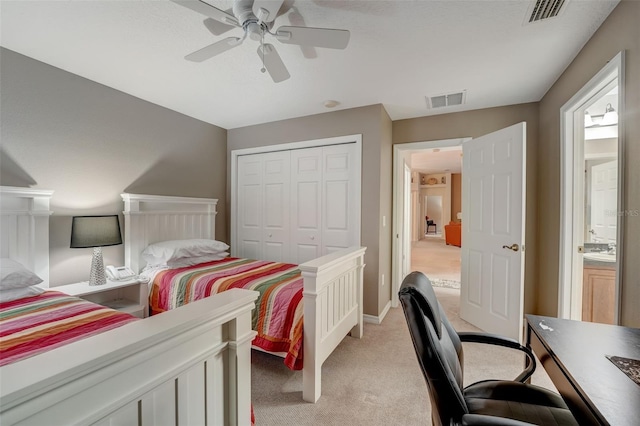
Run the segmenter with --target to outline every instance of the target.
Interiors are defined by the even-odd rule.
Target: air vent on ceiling
[[[563,8],[563,6],[570,0],[535,0],[531,7],[529,8],[530,12],[528,22],[531,23],[540,21],[558,16]]]
[[[438,108],[460,105],[465,103],[466,97],[466,90],[463,91],[426,97],[427,103],[427,107],[431,109]]]

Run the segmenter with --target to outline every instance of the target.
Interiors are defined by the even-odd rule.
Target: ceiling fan
[[[196,62],[204,61],[242,44],[247,37],[260,42],[257,52],[262,61],[261,72],[267,71],[275,83],[288,79],[290,75],[274,46],[264,41],[265,36],[271,36],[282,43],[287,44],[338,49],[345,49],[349,41],[350,35],[349,30],[317,28],[294,26],[282,26],[273,32],[272,28],[278,12],[281,8],[284,0],[235,0],[232,9],[232,14],[217,8],[201,0],[170,0],[176,3],[209,17],[204,22],[206,27],[215,35],[219,35],[226,30],[235,27],[242,28],[244,32],[243,37],[228,37],[214,43],[185,56],[185,59]]]

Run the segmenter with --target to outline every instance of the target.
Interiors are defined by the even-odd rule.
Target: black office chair
[[[576,421],[560,396],[546,389],[524,383],[535,371],[535,359],[530,350],[514,340],[483,333],[457,333],[448,320],[436,297],[430,282],[426,276],[419,272],[412,272],[403,280],[399,295],[419,363],[426,381],[431,403],[433,425],[465,425],[469,426],[488,425],[577,425]],[[462,342],[493,344],[523,351],[530,361],[524,370],[514,381],[504,380],[487,380],[478,382],[463,388],[463,355]]]
[[[434,222],[433,220],[427,219],[426,222],[427,227],[426,232],[428,235],[430,227],[434,227],[434,233],[437,233],[437,226]]]

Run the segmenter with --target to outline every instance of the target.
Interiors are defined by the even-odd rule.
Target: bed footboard
[[[3,425],[82,424],[108,425],[112,424],[247,425],[251,423],[251,408],[250,345],[256,333],[251,330],[251,314],[258,292],[234,289],[166,313],[132,323],[1,368],[1,401],[0,421]]]
[[[303,373],[303,400],[316,403],[321,394],[321,368],[323,363],[346,335],[350,332],[353,337],[361,338],[363,329],[363,275],[365,247],[350,247],[299,265],[304,281],[304,294]]]

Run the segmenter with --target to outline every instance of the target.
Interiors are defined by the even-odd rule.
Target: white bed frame
[[[256,333],[251,330],[251,315],[258,292],[235,289],[161,315],[134,322],[26,359],[0,367],[0,421],[1,425],[110,425],[115,424],[140,425],[247,425],[251,423],[251,382],[250,371],[251,343]],[[51,214],[40,202],[43,197],[49,199],[51,192],[18,188],[0,187],[0,205],[2,213],[2,231],[0,235],[2,255],[11,257],[37,269],[40,276],[48,276],[48,269],[42,269],[48,262],[48,249],[42,253],[42,243],[48,236],[48,220],[39,220]]]
[[[52,213],[50,209],[50,200],[54,191],[36,189],[0,186],[0,257],[12,259],[20,263],[43,279],[42,287],[49,287],[49,217]]]
[[[364,247],[351,247],[299,265],[304,279],[303,388],[303,400],[316,403],[321,394],[321,366],[346,335],[350,333],[352,337],[361,338],[363,330],[363,287]],[[146,264],[140,255],[147,245],[161,241],[192,238],[204,238],[215,239],[215,222],[217,199],[211,199],[130,194],[122,194],[125,207],[125,264],[138,273]]]

